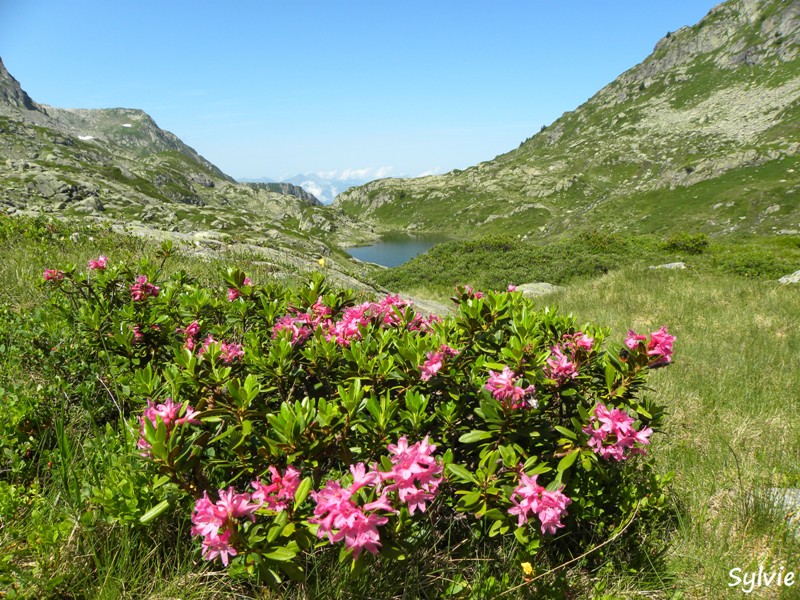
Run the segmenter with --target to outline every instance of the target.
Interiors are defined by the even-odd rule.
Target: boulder
[[[782,284],[786,285],[791,284],[796,284],[800,283],[800,269],[791,274],[783,276],[778,281]]]
[[[668,263],[660,265],[654,266],[650,266],[649,269],[686,269],[686,264],[683,262],[675,262],[673,263]]]

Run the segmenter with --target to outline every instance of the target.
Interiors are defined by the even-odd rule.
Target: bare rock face
[[[536,297],[548,295],[557,292],[562,291],[566,288],[563,287],[544,282],[536,282],[534,283],[529,283],[518,285],[516,286],[517,290],[522,292],[524,296],[531,297]]]
[[[41,109],[28,95],[21,87],[18,81],[12,77],[0,58],[0,114],[5,114],[4,111],[9,109],[9,107],[17,110],[36,111]]]

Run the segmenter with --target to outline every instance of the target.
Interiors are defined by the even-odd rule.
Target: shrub
[[[107,365],[112,403],[121,416],[139,415],[139,451],[150,483],[128,470],[114,486],[127,488],[125,502],[111,502],[99,486],[95,492],[115,521],[126,522],[126,506],[143,524],[182,507],[204,558],[272,581],[303,577],[304,559],[321,539],[341,546],[341,560],[354,560],[356,570],[376,556],[400,561],[425,543],[426,535],[447,531],[454,520],[472,520],[473,530],[464,541],[513,535],[521,560],[540,552],[557,557],[575,556],[622,529],[634,513],[655,516],[665,501],[645,451],[663,419],[663,410],[648,399],[644,387],[649,370],[670,363],[674,338],[663,328],[647,336],[630,332],[622,344],[606,343],[607,331],[549,309],[537,310],[517,291],[486,293],[457,287],[458,316],[445,319],[420,316],[410,304],[392,295],[375,302],[357,303],[352,292],[332,289],[319,273],[298,289],[256,284],[236,268],[226,270],[223,289],[209,289],[180,273],[167,280],[158,279],[171,248],[165,247],[158,265],[147,260],[134,269],[98,258],[85,272],[73,267],[48,271],[46,284],[58,291],[53,300],[81,337],[86,359]],[[161,500],[143,514],[142,499]],[[148,489],[139,495],[130,482]]]
[[[679,252],[694,255],[702,254],[708,248],[709,242],[708,236],[703,233],[691,234],[683,232],[670,235],[663,243],[662,246],[666,251]]]

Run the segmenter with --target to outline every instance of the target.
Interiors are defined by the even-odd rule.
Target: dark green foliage
[[[684,232],[681,232],[670,235],[661,246],[666,250],[672,252],[678,252],[692,255],[701,254],[706,251],[709,245],[709,238],[705,233],[691,234]]]

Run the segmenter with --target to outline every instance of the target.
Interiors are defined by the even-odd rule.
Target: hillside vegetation
[[[692,231],[720,234],[743,232],[766,234],[800,230],[800,59],[800,4],[778,0],[732,0],[715,7],[700,23],[666,35],[647,59],[618,77],[577,109],[567,113],[510,152],[467,169],[442,175],[408,180],[387,179],[373,182],[340,195],[334,204],[351,216],[361,215],[383,230],[437,231],[463,237],[496,233],[513,234],[525,238],[546,238],[587,227],[634,233]]]
[[[510,284],[541,282],[559,285],[590,279],[624,267],[648,268],[666,264],[682,262],[688,270],[698,273],[725,273],[761,280],[776,280],[797,270],[800,265],[800,236],[770,236],[738,235],[712,239],[704,234],[678,233],[663,237],[650,234],[634,235],[589,231],[582,234],[563,237],[549,243],[519,240],[509,236],[494,235],[466,241],[452,241],[440,244],[400,266],[378,272],[374,276],[376,281],[387,288],[416,295],[442,298],[450,295],[456,285],[470,285],[479,289],[503,290]]]

